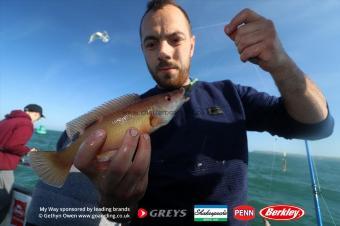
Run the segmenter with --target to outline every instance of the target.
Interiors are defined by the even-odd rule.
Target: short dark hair
[[[181,6],[177,4],[175,0],[150,0],[147,5],[147,8],[142,17],[140,23],[140,28],[139,30],[140,38],[142,38],[142,33],[141,28],[142,30],[142,25],[145,15],[151,11],[156,11],[163,8],[164,6],[168,5],[172,5],[178,8],[184,15],[187,20],[189,26],[189,30],[190,34],[192,34],[192,30],[191,23],[189,17],[187,13]]]

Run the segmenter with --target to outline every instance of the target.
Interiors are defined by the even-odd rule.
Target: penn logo
[[[268,206],[260,210],[259,214],[264,218],[271,220],[283,221],[296,220],[297,220],[303,216],[304,216],[305,212],[302,208],[294,206],[288,205],[274,205],[272,206]]]
[[[247,221],[251,220],[255,218],[255,208],[251,206],[247,205],[240,205],[242,206],[238,206],[233,209],[233,214],[234,218],[238,220]]]

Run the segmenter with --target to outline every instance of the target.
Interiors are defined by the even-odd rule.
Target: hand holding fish
[[[52,186],[58,187],[62,187],[66,180],[75,158],[80,149],[94,148],[92,143],[83,142],[89,139],[96,143],[98,139],[90,138],[90,134],[98,134],[94,131],[104,130],[107,135],[105,141],[101,144],[100,151],[96,157],[101,164],[96,165],[104,170],[110,167],[102,163],[114,158],[114,162],[119,161],[118,165],[114,164],[121,172],[120,158],[126,157],[126,146],[122,145],[126,136],[126,132],[130,128],[135,128],[140,132],[135,136],[139,139],[138,150],[143,143],[143,139],[138,134],[149,134],[168,124],[183,104],[189,100],[185,95],[185,88],[180,89],[167,92],[141,99],[138,95],[134,94],[126,95],[112,100],[73,120],[66,124],[66,133],[69,138],[75,140],[71,144],[61,151],[46,151],[30,152],[30,161],[33,169],[44,182]],[[83,162],[82,158],[87,156],[83,154],[79,156],[78,164]],[[122,147],[125,154],[121,156],[119,151]],[[130,162],[123,161],[123,163],[130,164]],[[91,171],[87,171],[88,176]],[[133,153],[130,157],[132,160]],[[79,166],[83,169],[82,165]],[[118,154],[113,158],[115,154]]]
[[[141,134],[137,129],[131,128],[125,133],[122,145],[118,150],[114,150],[114,154],[110,159],[106,160],[97,158],[106,139],[106,134],[104,130],[97,130],[93,133],[82,143],[74,161],[74,165],[81,171],[89,177],[95,185],[100,193],[101,197],[101,201],[100,205],[104,207],[128,207],[133,208],[143,196],[146,190],[147,185],[151,151],[150,136],[145,133]]]
[[[244,9],[239,13],[225,26],[224,31],[234,42],[240,55],[240,59],[244,62],[249,60],[249,61],[258,65],[264,70],[272,74],[273,75],[277,71],[290,66],[292,61],[284,50],[281,44],[273,23],[272,21],[265,18],[249,9]]]

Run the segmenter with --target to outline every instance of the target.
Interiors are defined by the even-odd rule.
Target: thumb
[[[90,136],[85,139],[80,146],[78,151],[75,157],[74,162],[75,167],[79,169],[81,171],[86,174],[90,173],[91,169],[93,169],[93,162],[96,158],[96,156],[99,152],[106,139],[106,133],[104,130],[100,129],[95,131],[90,135]]]
[[[230,24],[226,24],[228,25],[225,25],[224,30],[225,33],[233,42],[235,39],[237,29],[235,30],[231,30],[230,28]]]

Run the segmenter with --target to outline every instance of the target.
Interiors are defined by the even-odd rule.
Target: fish
[[[128,129],[132,127],[137,129],[142,133],[146,133],[150,134],[163,126],[167,125],[184,103],[191,99],[185,95],[185,89],[181,88],[176,90],[160,94],[145,98],[141,98],[136,94],[130,94],[114,99],[71,121],[66,124],[66,131],[67,135],[73,142],[63,150],[58,152],[54,151],[35,151],[30,153],[30,163],[32,168],[44,183],[56,187],[62,187],[66,180],[80,146],[87,137],[96,130],[101,129],[105,130],[107,134],[106,140],[102,147],[101,151],[97,156],[97,160],[109,160],[112,155],[112,150],[119,149],[122,143],[124,135]]]
[[[91,35],[89,40],[88,43],[89,44],[96,40],[96,39],[100,39],[101,41],[105,43],[109,42],[110,38],[108,33],[105,31],[101,32],[96,32]]]

